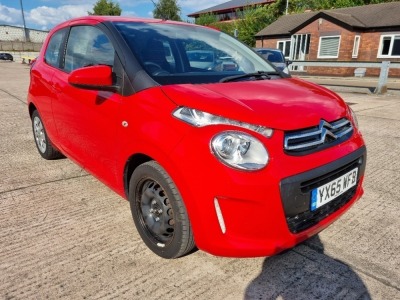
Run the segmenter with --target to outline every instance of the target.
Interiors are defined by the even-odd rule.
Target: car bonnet
[[[328,121],[336,120],[345,116],[347,112],[347,105],[338,95],[318,85],[294,78],[250,81],[194,85],[190,84],[172,85],[163,86],[161,90],[178,106],[185,106],[228,118],[252,124],[266,126],[273,129],[292,130],[314,126],[319,123],[321,119]]]

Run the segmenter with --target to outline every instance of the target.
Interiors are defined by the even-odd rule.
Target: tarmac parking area
[[[367,144],[368,155],[364,197],[335,223],[315,237],[289,251],[271,258],[236,259],[215,257],[200,251],[176,260],[165,260],[158,257],[145,247],[134,227],[128,203],[68,159],[45,161],[38,154],[33,140],[26,102],[29,79],[29,67],[18,63],[0,62],[0,299],[236,299],[400,299],[400,96],[387,94],[382,96],[346,93],[340,94],[354,109]]]

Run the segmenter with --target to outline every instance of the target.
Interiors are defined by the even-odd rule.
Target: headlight
[[[250,124],[243,122],[238,121],[229,119],[198,110],[185,107],[181,107],[174,111],[173,115],[177,118],[190,124],[197,127],[202,127],[212,125],[231,125],[244,128],[258,133],[266,137],[272,137],[273,130],[269,128],[263,126]]]
[[[215,136],[211,142],[211,148],[215,156],[223,163],[234,168],[251,171],[263,169],[267,165],[269,158],[268,153],[263,144],[257,139],[245,133],[233,131],[225,131]]]
[[[353,120],[355,127],[358,128],[358,121],[357,117],[355,113],[350,106],[348,106],[350,113],[351,116]]]

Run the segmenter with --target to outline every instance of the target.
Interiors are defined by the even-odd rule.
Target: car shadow
[[[340,261],[332,258],[323,253],[324,249],[323,244],[317,235],[306,242],[282,254],[265,259],[263,264],[261,273],[247,286],[244,296],[245,300],[277,299],[281,300],[296,299],[372,299],[368,291],[361,278],[353,271],[351,267]]]

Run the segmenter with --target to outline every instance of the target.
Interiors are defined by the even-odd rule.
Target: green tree
[[[181,9],[182,8],[178,5],[177,0],[159,0],[159,2],[154,4],[153,16],[156,18],[171,20],[177,21],[181,21],[180,15]]]
[[[395,2],[392,0],[339,0],[335,1],[325,0],[311,0],[307,1],[301,0],[289,0],[289,13],[298,13],[302,12],[306,10],[314,10],[312,11],[325,10],[339,8],[351,7],[372,4],[384,3],[389,2]]]
[[[199,17],[195,19],[195,24],[199,25],[203,25],[203,26],[212,24],[217,22],[217,18],[215,14],[209,13],[205,14],[203,14],[199,16]]]
[[[88,12],[89,15],[102,15],[117,16],[121,15],[122,10],[121,9],[118,3],[115,3],[111,0],[98,0],[95,4],[93,8],[93,12]]]
[[[236,14],[238,15],[239,19],[228,22],[218,22],[216,15],[210,14],[201,15],[200,17],[196,19],[196,24],[200,25],[204,25],[216,28],[224,32],[233,36],[236,29],[237,31],[239,40],[250,46],[255,46],[255,34],[267,26],[274,21],[280,16],[279,5],[275,4],[272,4],[267,6],[248,6],[242,11],[237,10]],[[279,3],[283,0],[279,0],[277,2]]]
[[[235,21],[235,26],[238,31],[238,39],[246,44],[251,47],[255,47],[255,34],[276,20],[282,13],[280,10],[280,2],[283,2],[279,0],[273,4],[265,6],[251,6],[247,7],[241,12],[237,12],[239,19]]]

